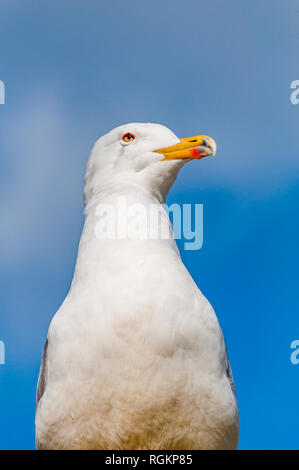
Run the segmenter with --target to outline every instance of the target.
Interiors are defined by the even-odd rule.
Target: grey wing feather
[[[226,362],[226,373],[230,383],[232,391],[236,397],[236,391],[234,382],[231,368],[228,355],[227,348],[225,344]]]
[[[46,379],[47,359],[48,339],[47,339],[45,343],[40,370],[39,375],[37,388],[36,401],[36,406],[37,406],[44,393],[46,386]]]

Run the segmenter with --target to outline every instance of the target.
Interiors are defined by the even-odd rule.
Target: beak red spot
[[[191,150],[191,154],[193,158],[197,158],[201,156],[199,151],[196,147],[192,149]]]

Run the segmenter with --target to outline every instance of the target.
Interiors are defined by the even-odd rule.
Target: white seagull
[[[223,335],[213,308],[198,288],[183,263],[173,237],[132,237],[126,230],[119,236],[112,236],[111,228],[112,222],[122,218],[122,230],[128,221],[138,224],[137,206],[149,211],[158,207],[164,215],[159,219],[151,216],[151,224],[156,223],[165,228],[169,228],[169,220],[163,207],[165,199],[181,167],[189,160],[216,154],[216,145],[213,139],[202,135],[181,140],[165,126],[147,123],[132,123],[115,128],[95,143],[87,165],[84,194],[86,219],[79,247],[74,276],[68,295],[51,322],[45,346],[38,382],[36,420],[36,444],[38,449],[108,449],[113,450],[152,449],[233,449],[237,447],[239,430],[238,411],[234,386]],[[129,209],[126,215],[119,213],[119,200],[124,198]],[[106,234],[101,229],[106,223]]]

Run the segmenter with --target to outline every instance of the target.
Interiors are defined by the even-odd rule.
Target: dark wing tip
[[[41,365],[39,373],[37,388],[36,399],[36,406],[37,406],[44,393],[46,386],[46,377],[47,359],[48,339],[46,339],[45,345],[44,347]]]

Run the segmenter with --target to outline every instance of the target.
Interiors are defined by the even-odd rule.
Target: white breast
[[[227,359],[222,333],[213,309],[194,283],[180,258],[175,243],[171,240],[144,240],[100,241],[94,236],[96,220],[95,212],[91,211],[87,218],[81,241],[73,283],[66,300],[54,318],[49,331],[45,391],[38,406],[36,419],[37,441],[38,448],[99,449],[178,449],[235,448],[238,440],[238,414],[236,401],[227,372]]]

